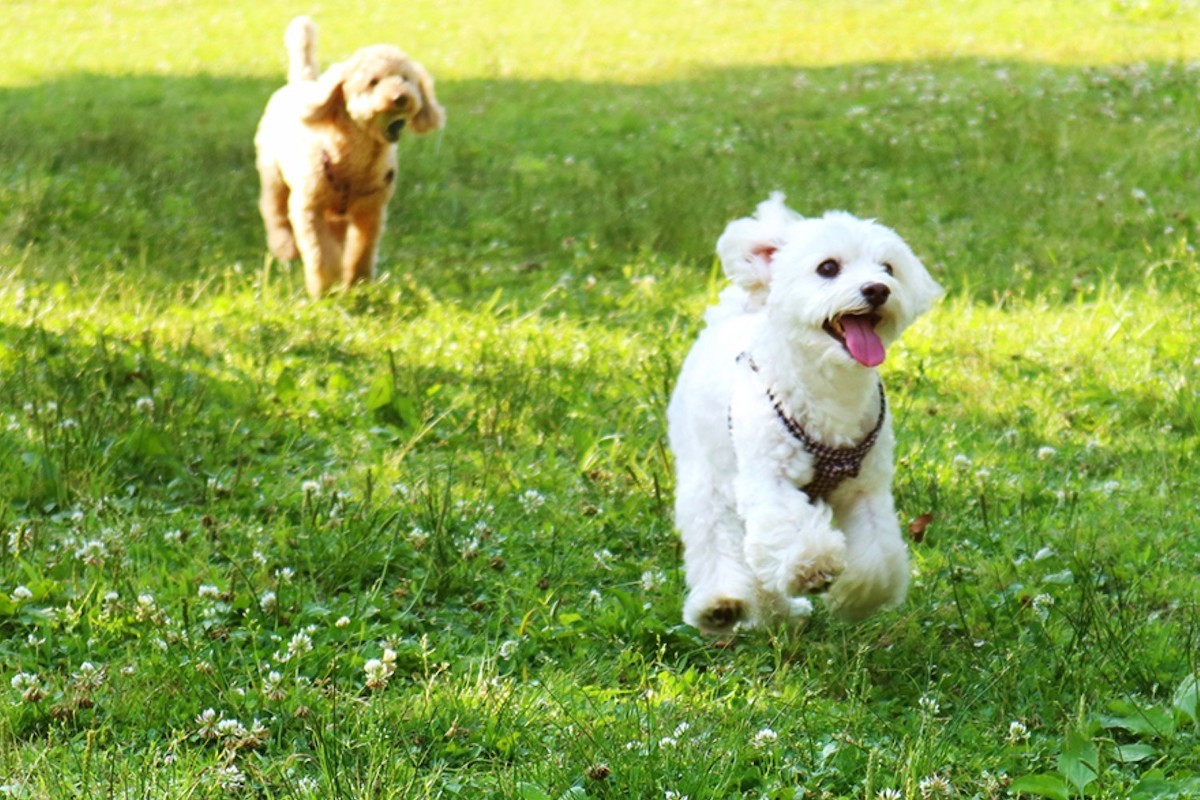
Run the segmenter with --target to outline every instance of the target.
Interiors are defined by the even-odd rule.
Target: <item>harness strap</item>
[[[876,424],[863,440],[856,445],[842,448],[832,447],[818,441],[808,434],[796,419],[785,411],[781,402],[768,385],[765,392],[777,416],[787,430],[814,459],[814,474],[812,480],[801,489],[814,501],[827,498],[845,479],[855,477],[859,474],[863,462],[876,441],[886,418],[887,405],[883,385],[879,382],[880,411]],[[748,352],[742,352],[737,360],[746,362],[755,373],[759,372],[758,366]]]

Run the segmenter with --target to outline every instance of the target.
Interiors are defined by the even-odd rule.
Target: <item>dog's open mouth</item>
[[[866,367],[874,367],[884,362],[886,354],[884,344],[875,329],[881,318],[878,314],[866,313],[864,314],[843,314],[827,320],[823,326],[826,332],[841,343],[854,360]]]
[[[391,142],[395,142],[399,140],[402,132],[406,126],[407,122],[406,118],[399,118],[388,125],[386,129],[386,137]]]

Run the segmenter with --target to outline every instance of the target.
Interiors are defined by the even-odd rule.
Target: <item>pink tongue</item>
[[[866,317],[846,316],[841,318],[846,346],[853,358],[861,364],[868,367],[876,367],[885,360],[885,349],[881,340]]]

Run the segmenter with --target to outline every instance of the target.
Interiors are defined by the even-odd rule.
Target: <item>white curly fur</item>
[[[826,499],[813,501],[801,490],[813,477],[813,457],[786,430],[767,395],[768,388],[813,439],[832,447],[850,447],[862,441],[878,421],[880,404],[876,366],[887,346],[940,295],[942,290],[899,236],[885,226],[840,212],[805,219],[787,208],[777,192],[750,217],[729,224],[716,248],[730,283],[706,314],[706,325],[685,361],[668,409],[669,437],[677,472],[676,523],[682,534],[688,592],[683,619],[707,634],[726,634],[737,625],[762,624],[811,612],[807,596],[828,591],[827,602],[842,619],[855,620],[903,600],[908,587],[908,560],[891,496],[894,442],[890,411],[857,477],[845,480]],[[874,333],[863,334],[875,346],[850,345],[827,330],[827,322],[872,313]],[[836,275],[820,275],[821,264],[836,263]],[[758,370],[738,356],[748,352]]]
[[[378,242],[386,220],[386,204],[394,192],[397,164],[395,144],[405,126],[421,134],[444,126],[444,112],[434,95],[433,81],[426,69],[389,44],[362,48],[346,61],[333,65],[320,75],[315,56],[316,25],[308,17],[298,17],[289,24],[284,38],[289,57],[288,83],[272,95],[258,127],[255,142],[261,185],[260,208],[271,253],[281,260],[303,259],[307,291],[316,298],[338,284],[345,286],[373,277]]]

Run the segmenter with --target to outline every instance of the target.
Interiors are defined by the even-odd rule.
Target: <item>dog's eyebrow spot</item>
[[[389,184],[394,181],[395,175],[395,169],[389,169],[385,175],[385,183]]]

